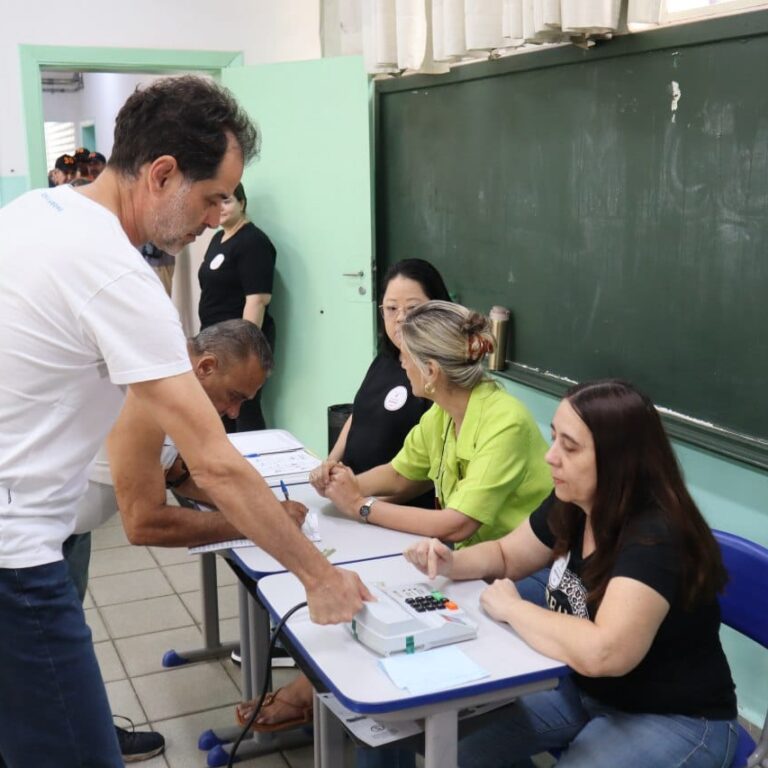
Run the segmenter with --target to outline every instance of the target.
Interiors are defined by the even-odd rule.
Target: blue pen
[[[244,454],[244,457],[247,458],[254,458],[259,456],[261,454],[253,452],[255,453],[252,453]]]
[[[289,500],[289,496],[287,487],[284,481],[282,479],[280,482],[280,487],[286,501]]]

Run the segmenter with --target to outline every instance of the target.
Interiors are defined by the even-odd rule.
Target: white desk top
[[[306,608],[301,609],[289,619],[285,629],[317,675],[346,707],[355,712],[378,715],[423,707],[450,700],[463,704],[476,703],[479,695],[493,693],[496,699],[505,699],[505,692],[515,695],[514,690],[531,683],[544,683],[541,688],[552,687],[556,679],[568,674],[568,668],[561,663],[544,656],[530,648],[509,627],[491,620],[479,606],[478,597],[486,585],[481,581],[450,582],[440,576],[433,584],[462,607],[479,625],[478,638],[456,645],[470,658],[490,673],[490,677],[449,690],[415,696],[396,687],[378,664],[379,656],[355,640],[345,626],[320,626],[311,622]],[[265,577],[258,583],[258,593],[275,620],[294,606],[306,599],[299,581],[290,572]],[[427,578],[401,556],[345,565],[351,570],[358,572],[365,582],[385,581],[390,584],[420,581],[427,582]]]
[[[288,486],[290,499],[304,503],[311,511],[317,512],[318,530],[322,540],[315,543],[319,550],[332,549],[336,550],[328,558],[331,563],[337,564],[398,555],[412,542],[422,537],[355,521],[338,512],[330,502],[319,495],[310,484]],[[259,547],[231,549],[233,559],[238,565],[255,580],[270,574],[285,572],[285,568],[274,558]],[[279,488],[273,490],[278,499],[284,499]]]

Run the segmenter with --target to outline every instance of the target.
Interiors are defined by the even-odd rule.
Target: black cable
[[[294,606],[286,612],[275,626],[272,632],[266,660],[266,672],[264,684],[256,705],[252,714],[244,726],[242,731],[232,747],[227,765],[227,768],[233,768],[237,751],[242,741],[248,734],[260,711],[267,693],[267,690],[269,686],[272,657],[279,633],[289,618],[300,609],[307,606],[306,600]]]

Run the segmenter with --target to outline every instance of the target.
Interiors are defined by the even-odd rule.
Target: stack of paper
[[[413,694],[419,694],[456,687],[463,684],[488,677],[489,673],[473,661],[454,645],[412,654],[402,654],[381,659],[379,664],[397,687],[407,690]]]

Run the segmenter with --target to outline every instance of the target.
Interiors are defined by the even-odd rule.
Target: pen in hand
[[[284,496],[285,501],[291,500],[290,499],[287,487],[284,481],[282,479],[280,482],[280,487]]]

